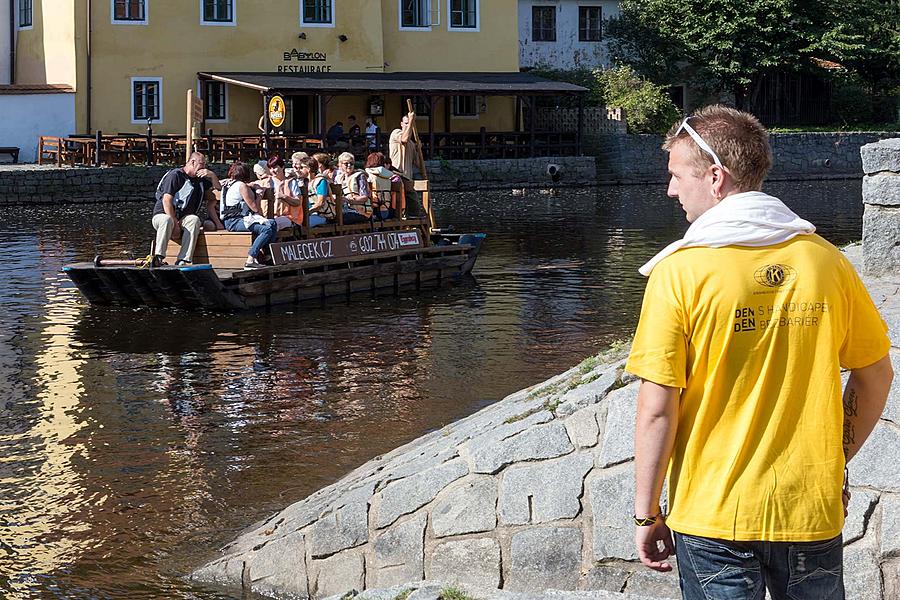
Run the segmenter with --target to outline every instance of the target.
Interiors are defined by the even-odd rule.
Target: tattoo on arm
[[[843,402],[844,417],[843,430],[843,444],[845,457],[849,456],[849,446],[855,445],[855,428],[850,418],[858,415],[858,398],[855,389],[851,388],[847,392],[846,396]]]
[[[858,398],[855,389],[851,388],[848,392],[843,404],[845,416],[858,416]]]

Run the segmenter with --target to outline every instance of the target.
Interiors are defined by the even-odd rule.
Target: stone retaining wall
[[[862,165],[866,175],[863,181],[863,200],[864,204],[863,235],[864,268],[867,273],[875,275],[900,272],[900,186],[900,137],[867,145],[862,148]]]
[[[768,180],[788,180],[859,177],[863,174],[860,149],[863,145],[884,139],[900,137],[900,132],[833,132],[819,133],[770,134],[774,163]],[[625,136],[605,134],[599,136],[597,144],[589,149],[597,155],[597,171],[600,182],[631,183],[658,183],[667,180],[667,154],[660,150],[663,139],[661,135],[633,135]]]
[[[93,202],[116,202],[124,200],[152,200],[159,180],[171,166],[84,167],[64,167],[29,165],[0,165],[0,205],[21,205]],[[546,167],[551,164],[562,166],[562,178],[556,185],[581,186],[594,184],[596,180],[595,157],[546,157],[534,159],[505,159],[474,161],[425,161],[433,189],[471,189],[491,187],[546,187],[552,184]],[[225,176],[225,165],[213,165],[213,169],[221,176]]]
[[[169,167],[160,166],[148,167],[125,167],[103,168],[82,167],[72,168],[30,165],[0,165],[0,205],[21,205],[148,200],[153,200],[157,183]]]
[[[366,463],[336,483],[317,492],[246,531],[215,560],[195,572],[193,578],[270,594],[320,598],[369,589],[388,589],[382,593],[365,593],[361,598],[393,599],[405,588],[420,587],[425,580],[441,582],[430,586],[432,600],[436,586],[455,585],[482,599],[501,598],[483,590],[530,592],[529,598],[560,598],[565,596],[536,593],[542,590],[604,590],[660,598],[679,598],[676,575],[651,572],[635,561],[632,524],[634,423],[638,382],[624,373],[622,350],[593,358],[548,381],[516,393],[479,412]],[[900,377],[894,384],[885,414],[866,445],[850,465],[853,496],[844,530],[847,598],[863,600],[900,597],[900,464],[895,458],[900,442]],[[900,278],[865,282],[890,327],[894,368],[900,372]]]
[[[547,157],[528,159],[504,159],[469,161],[465,160],[446,161],[442,160],[426,161],[426,167],[434,189],[470,189],[520,186],[529,187],[576,186],[594,185],[597,181],[596,160],[592,155],[583,157]],[[546,170],[549,164],[555,164],[562,168],[561,179],[553,184]]]

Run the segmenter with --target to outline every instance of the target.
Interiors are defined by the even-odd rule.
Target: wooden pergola
[[[434,158],[438,149],[452,146],[455,140],[467,140],[471,145],[473,158],[488,147],[519,157],[535,156],[552,151],[554,146],[581,156],[585,88],[567,83],[548,80],[529,73],[439,73],[417,72],[395,73],[265,73],[243,72],[198,72],[199,81],[215,81],[259,91],[262,97],[263,115],[272,96],[313,96],[316,108],[316,134],[325,133],[325,107],[335,96],[392,95],[424,98],[431,115],[440,99],[445,103],[443,132],[435,132],[434,119],[429,119],[427,134],[423,136],[426,158]],[[451,131],[450,109],[451,97],[463,95],[498,96],[516,98],[515,132],[493,132],[455,133]],[[578,114],[577,126],[575,132],[539,132],[536,127],[536,99],[541,96],[548,97],[573,96],[577,98]],[[265,143],[268,150],[273,130],[265,118]],[[524,106],[532,117],[524,124],[521,118]]]

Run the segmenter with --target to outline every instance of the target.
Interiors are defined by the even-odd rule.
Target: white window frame
[[[298,4],[299,8],[299,19],[300,27],[307,28],[336,28],[336,23],[335,0],[328,0],[331,5],[331,23],[324,23],[306,22],[304,19],[304,0],[299,0]]]
[[[213,81],[198,81],[198,88],[197,92],[203,103],[204,116],[206,116],[207,107],[206,88],[206,83],[220,83],[224,88],[224,110],[225,118],[221,119],[217,119],[205,118],[205,123],[221,124],[229,122],[229,106],[230,102],[229,97],[229,90],[230,86],[225,82]]]
[[[220,26],[233,27],[237,25],[236,20],[236,6],[237,0],[229,0],[231,3],[231,21],[215,21],[205,20],[204,8],[205,0],[199,0],[199,12],[200,24],[206,26]]]
[[[603,27],[603,8],[602,4],[596,4],[588,2],[577,4],[577,12],[576,17],[578,30],[577,30],[576,35],[577,43],[582,44],[596,44],[604,42]],[[595,8],[600,10],[600,40],[580,40],[581,26],[581,8]]]
[[[452,26],[452,15],[451,8],[452,4],[451,0],[445,0],[447,3],[447,30],[454,32],[480,32],[480,16],[481,0],[469,0],[475,3],[475,27],[468,27]]]
[[[146,124],[148,119],[140,119],[136,120],[134,117],[135,113],[134,90],[135,83],[145,83],[156,82],[158,85],[159,110],[158,118],[150,121],[154,124],[161,124],[164,122],[163,117],[164,98],[163,91],[163,77],[152,77],[138,76],[130,78],[129,94],[130,96],[130,120],[132,124]]]
[[[15,15],[12,16],[15,20],[16,28],[17,31],[21,31],[32,30],[34,26],[34,0],[26,0],[30,4],[31,12],[31,20],[29,25],[19,25],[20,21],[20,15],[21,11],[20,0],[16,0],[15,5]]]
[[[115,4],[116,0],[110,0],[110,18],[111,24],[118,25],[133,25],[146,26],[149,22],[149,6],[150,0],[142,0],[144,4],[144,16],[143,20],[121,20],[115,18]]]
[[[486,105],[486,98],[484,97],[472,94],[455,95],[451,97],[451,119],[458,120],[479,120],[481,115],[480,107],[482,103]],[[465,96],[472,97],[474,106],[474,114],[469,115],[456,113],[458,101],[457,99],[461,96]]]
[[[397,4],[398,8],[398,27],[400,31],[418,31],[425,32],[432,31],[433,25],[431,24],[425,27],[407,27],[403,25],[403,2],[406,0],[398,0]],[[432,14],[432,0],[423,0],[425,7],[425,12],[430,18]]]

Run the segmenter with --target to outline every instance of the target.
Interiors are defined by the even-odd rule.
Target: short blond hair
[[[291,159],[292,161],[297,160],[304,160],[310,157],[309,156],[306,152],[301,151],[297,151],[299,152],[296,152],[291,155]]]
[[[749,113],[722,105],[710,105],[697,110],[689,118],[689,124],[696,132],[714,151],[740,191],[759,191],[763,181],[772,165],[772,154],[766,130],[756,117]],[[677,121],[666,135],[663,149],[669,151],[677,143],[686,143],[692,152],[690,161],[696,172],[703,172],[714,162],[711,156],[696,144],[685,129],[678,131],[682,121]]]

